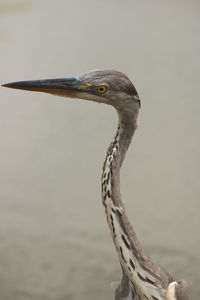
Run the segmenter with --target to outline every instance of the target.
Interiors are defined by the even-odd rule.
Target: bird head
[[[96,70],[85,73],[81,76],[67,78],[25,81],[14,82],[5,84],[3,86],[10,88],[42,92],[48,93],[65,97],[78,98],[94,101],[99,103],[103,103],[114,106],[117,110],[124,109],[131,110],[140,108],[140,101],[136,90],[134,86],[131,82],[126,75],[120,72],[112,70]]]

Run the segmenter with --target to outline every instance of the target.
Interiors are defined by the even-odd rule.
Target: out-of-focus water
[[[78,75],[90,69],[109,68],[123,71],[132,79],[140,95],[142,103],[138,129],[122,170],[122,195],[131,221],[147,252],[177,279],[184,278],[188,283],[187,291],[191,299],[199,299],[200,239],[199,230],[200,226],[199,199],[200,190],[199,157],[200,152],[199,129],[200,102],[199,97],[200,43],[199,1],[171,1],[101,0],[17,1],[0,0],[0,72],[1,83],[19,80],[64,77]],[[116,114],[111,108],[79,100],[71,100],[38,93],[31,93],[0,88],[0,180],[1,184],[0,201],[0,300],[16,300],[113,299],[113,292],[109,284],[120,279],[120,269],[107,226],[100,195],[100,180],[102,164],[107,147],[114,133],[117,123]]]

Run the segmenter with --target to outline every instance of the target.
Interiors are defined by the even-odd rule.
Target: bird
[[[114,300],[189,300],[184,290],[185,280],[176,281],[168,272],[154,261],[146,252],[142,246],[127,216],[124,205],[121,198],[120,187],[120,169],[124,160],[125,156],[137,127],[137,118],[141,105],[140,98],[133,84],[130,80],[124,73],[113,70],[92,70],[80,76],[65,78],[21,81],[8,83],[3,85],[4,87],[25,90],[49,93],[55,95],[72,98],[77,98],[106,104],[111,106],[117,111],[118,117],[118,125],[117,130],[108,148],[103,166],[103,170],[101,179],[102,201],[111,234],[119,260],[121,267],[121,279],[115,291]]]

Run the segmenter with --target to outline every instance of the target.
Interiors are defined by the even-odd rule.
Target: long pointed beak
[[[79,93],[84,91],[87,84],[79,77],[70,77],[72,78],[51,79],[42,80],[24,81],[14,82],[1,85],[8,88],[9,88],[34,91],[41,92],[43,92],[53,94],[61,96],[72,97],[76,97]]]

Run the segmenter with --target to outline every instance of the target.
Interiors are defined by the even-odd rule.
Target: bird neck
[[[103,168],[102,181],[102,192],[103,202],[104,206],[106,200],[109,204],[109,197],[113,204],[118,206],[122,205],[120,193],[120,168],[122,164],[127,150],[131,142],[132,138],[137,126],[137,118],[138,112],[128,112],[119,110],[118,113],[119,119],[119,123],[117,131],[109,147],[108,148],[106,157]]]
[[[118,139],[119,149],[118,154],[119,166],[121,167],[122,164],[126,153],[132,140],[133,135],[137,127],[137,118],[138,112],[136,111],[126,112],[128,111],[118,111],[119,121],[119,135]]]
[[[123,162],[127,150],[131,142],[132,138],[137,126],[137,119],[138,111],[118,111],[119,119],[119,125],[116,133],[107,151],[107,153],[103,168],[102,181],[102,201],[104,206],[108,224],[110,229],[115,247],[118,254],[123,273],[121,284],[116,291],[116,293],[124,289],[124,297],[119,299],[155,299],[159,300],[164,299],[165,286],[170,282],[167,274],[162,273],[162,278],[167,278],[162,289],[158,291],[155,287],[155,278],[151,270],[146,268],[146,261],[148,260],[150,266],[154,268],[156,274],[161,271],[159,266],[155,265],[145,253],[137,238],[137,237],[127,217],[123,203],[121,199],[120,188],[120,168]],[[127,298],[130,292],[133,297]]]
[[[127,150],[131,142],[132,138],[137,126],[137,112],[126,112],[119,110],[118,113],[119,119],[119,123],[117,131],[109,147],[108,148],[106,157],[103,168],[102,179],[102,200],[105,210],[107,220],[116,249],[122,267],[123,273],[122,279],[130,277],[127,273],[127,268],[135,268],[135,259],[127,260],[125,256],[127,253],[127,251],[131,251],[131,244],[126,227],[124,224],[124,218],[127,219],[125,212],[124,206],[121,200],[120,189],[120,168],[122,164]],[[122,280],[122,283],[127,287],[124,289],[127,293],[126,297],[131,292],[132,294],[132,287],[130,290],[127,280]],[[134,237],[135,235],[134,231],[133,233]],[[135,292],[136,295],[136,289]]]

